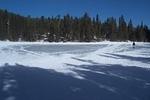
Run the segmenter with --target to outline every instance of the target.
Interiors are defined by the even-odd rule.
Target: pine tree
[[[129,40],[134,41],[135,41],[135,40],[134,27],[133,26],[131,18],[128,24],[128,28]]]
[[[119,32],[120,36],[119,34],[119,39],[125,41],[123,40],[128,40],[127,28],[127,24],[126,24],[123,14],[119,19]]]

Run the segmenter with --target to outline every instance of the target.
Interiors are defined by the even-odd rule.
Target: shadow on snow
[[[49,70],[38,68],[34,68],[20,65],[12,66],[6,65],[8,66],[2,67],[0,69],[0,100],[5,100],[10,97],[16,97],[11,100],[66,100],[149,100],[150,98],[150,70],[142,68],[134,67],[124,67],[120,65],[90,65],[92,66],[86,65],[77,66],[75,65],[68,64],[66,65],[88,69],[86,70],[73,70],[83,76],[85,79],[80,80],[68,75],[60,73],[58,73],[53,70]],[[17,86],[14,90],[5,91],[3,90],[4,84],[3,82],[6,78],[6,72],[11,74],[12,76],[13,74],[13,79],[16,80]],[[95,62],[89,61],[93,64],[95,64]]]

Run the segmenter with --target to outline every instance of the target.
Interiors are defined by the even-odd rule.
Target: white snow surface
[[[71,74],[78,78],[82,78],[81,76],[77,74],[74,70],[80,70],[91,71],[82,67],[77,67],[75,66],[86,65],[88,66],[93,65],[101,65],[99,66],[106,65],[120,65],[126,67],[134,66],[137,67],[150,68],[150,61],[145,61],[144,58],[146,59],[150,59],[150,43],[136,42],[136,45],[134,49],[132,46],[132,42],[111,42],[107,41],[101,42],[82,43],[74,42],[70,42],[62,43],[64,42],[59,43],[37,42],[8,42],[0,41],[0,66],[4,66],[5,64],[14,65],[18,64],[21,65],[31,67],[38,67],[46,69],[52,69],[58,72],[64,73],[67,74]],[[141,58],[141,60],[137,59]]]

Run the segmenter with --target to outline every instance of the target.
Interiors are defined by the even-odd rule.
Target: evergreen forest
[[[42,40],[52,42],[57,42],[64,41],[62,42],[71,41],[86,42],[101,41],[105,40],[114,41],[129,41],[127,40],[133,41],[137,41],[150,42],[150,31],[149,27],[142,22],[137,25],[133,24],[131,19],[127,22],[122,14],[118,19],[117,19],[113,17],[109,17],[104,21],[101,20],[99,15],[98,14],[94,17],[90,17],[87,12],[85,13],[79,17],[72,16],[68,14],[61,16],[60,15],[56,16],[47,17],[43,16],[35,18],[35,17],[28,16],[24,16],[10,12],[9,11],[0,9],[0,40],[4,40],[17,41],[21,40],[22,41],[37,41]]]

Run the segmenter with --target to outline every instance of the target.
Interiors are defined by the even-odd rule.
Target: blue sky
[[[63,15],[68,13],[74,16],[79,16],[83,15],[84,12],[89,12],[87,13],[91,16],[95,16],[97,13],[99,14],[101,19],[104,20],[108,17],[114,16],[113,17],[117,18],[123,14],[127,21],[131,18],[132,19],[134,24],[142,23],[140,22],[142,21],[150,27],[150,0],[0,0],[0,8],[5,9],[6,9],[9,11],[13,12],[26,16],[30,15],[35,17],[46,16],[50,16]]]

